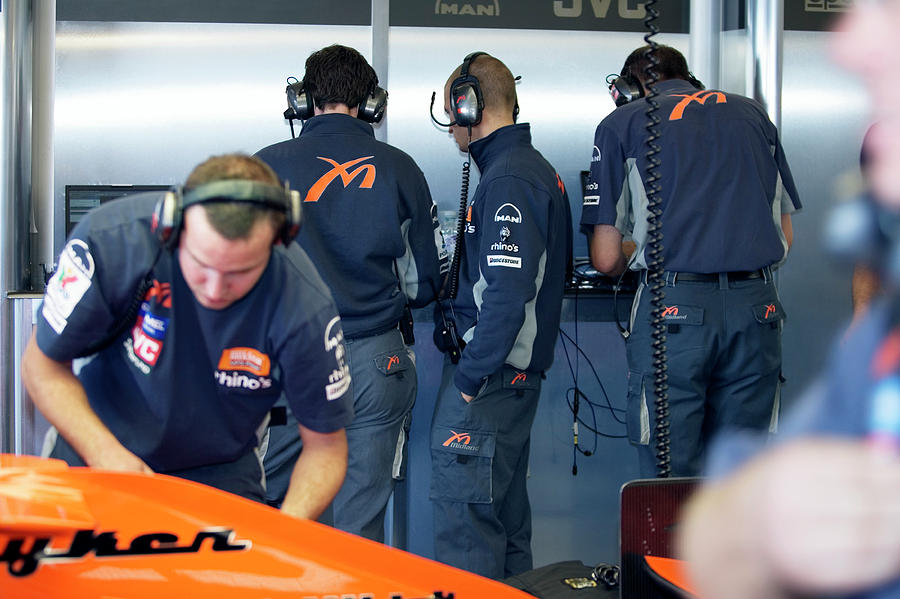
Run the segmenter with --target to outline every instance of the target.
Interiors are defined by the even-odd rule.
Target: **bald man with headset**
[[[437,335],[447,355],[432,423],[432,463],[431,496],[434,508],[435,556],[443,562],[493,578],[504,578],[532,569],[530,505],[526,486],[531,432],[544,371],[551,365],[559,323],[567,260],[571,246],[571,225],[568,197],[556,171],[532,145],[529,124],[516,124],[518,109],[515,81],[508,67],[494,57],[478,51],[469,55],[451,74],[444,88],[445,113],[450,117],[449,130],[461,151],[470,153],[482,176],[471,202],[464,209],[451,271],[451,280],[445,293],[448,298],[438,322],[451,323],[462,339],[451,338],[461,350],[443,345],[448,335]]]
[[[213,157],[193,169],[183,189],[132,196],[105,204],[88,214],[72,232],[45,293],[36,328],[22,359],[23,381],[31,398],[54,428],[46,443],[50,455],[74,465],[143,473],[160,472],[200,482],[261,502],[264,497],[263,472],[257,449],[259,429],[282,392],[298,421],[306,449],[294,469],[282,511],[295,517],[316,518],[332,499],[345,476],[347,447],[344,429],[352,417],[340,320],[329,292],[303,251],[291,241],[300,224],[300,200],[263,161],[240,154]]]

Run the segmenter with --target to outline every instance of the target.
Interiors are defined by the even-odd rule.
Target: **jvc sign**
[[[463,27],[521,29],[613,31],[645,32],[644,21],[646,15],[646,0],[435,0],[426,2],[421,0],[390,0],[390,24],[396,26],[433,27]],[[659,13],[656,25],[662,33],[687,33],[689,29],[689,0],[667,0],[656,5]]]
[[[586,3],[581,0],[553,0],[553,12],[555,17],[574,18],[581,17],[583,13],[583,4],[589,4],[594,17],[602,19],[606,19],[614,0],[590,0]],[[623,19],[644,19],[646,16],[645,3],[639,2],[633,7],[629,6],[633,3],[628,0],[616,0],[617,15]]]

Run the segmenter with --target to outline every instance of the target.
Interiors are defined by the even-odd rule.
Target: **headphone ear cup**
[[[182,218],[182,206],[180,189],[174,189],[164,193],[157,203],[151,218],[151,229],[162,247],[168,251],[172,251],[177,246]]]
[[[287,202],[286,215],[285,222],[279,237],[282,244],[286,247],[295,239],[300,230],[302,222],[302,198],[300,192],[289,188],[289,184],[285,181],[285,190]]]
[[[622,106],[628,103],[645,96],[643,88],[637,80],[629,74],[617,76],[610,86],[610,93],[617,107]]]
[[[388,99],[388,92],[384,89],[376,85],[369,95],[359,104],[358,111],[358,117],[364,121],[370,123],[378,123],[382,120]]]
[[[453,118],[458,126],[471,127],[480,123],[484,104],[480,88],[476,80],[470,76],[456,80],[451,87],[451,101],[453,112]]]
[[[290,118],[302,120],[306,120],[314,116],[314,108],[311,96],[305,90],[302,82],[293,82],[288,85],[286,89],[286,93],[289,110],[293,114],[289,116],[286,113],[286,118]]]

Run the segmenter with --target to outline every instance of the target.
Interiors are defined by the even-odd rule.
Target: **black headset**
[[[305,90],[305,80],[299,81],[293,77],[289,77],[286,92],[288,107],[283,116],[289,120],[293,119],[306,120],[315,115],[315,99]],[[358,106],[358,118],[369,123],[377,123],[382,120],[388,99],[388,92],[378,85],[378,80],[376,76],[368,93]]]
[[[459,76],[450,84],[450,102],[453,113],[452,117],[456,126],[471,127],[480,123],[484,108],[484,100],[479,81],[474,75],[469,74],[469,70],[476,57],[488,54],[479,50],[466,56],[462,64]],[[517,100],[513,109],[513,123],[517,120],[519,108]]]
[[[624,67],[618,76],[610,75],[606,78],[610,93],[617,107],[621,106],[645,96],[644,88],[640,81],[633,75],[630,65]],[[699,90],[705,89],[704,85],[689,71],[686,79],[689,83]]]
[[[151,222],[151,229],[164,249],[172,251],[177,247],[179,234],[183,226],[183,215],[186,208],[196,204],[218,202],[247,202],[285,212],[286,219],[275,240],[287,246],[299,232],[301,221],[301,208],[302,200],[299,192],[290,189],[287,183],[282,187],[252,180],[221,180],[200,185],[183,193],[181,187],[176,187],[166,192],[156,205]]]
[[[638,79],[633,75],[629,66],[622,69],[620,75],[616,76],[611,75],[606,79],[609,86],[610,93],[617,107],[624,105],[630,102],[645,96],[643,87]]]

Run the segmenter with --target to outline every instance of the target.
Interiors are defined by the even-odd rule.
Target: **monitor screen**
[[[128,195],[150,191],[164,191],[172,188],[168,185],[65,185],[65,210],[66,228],[65,233],[67,237],[75,226],[84,216],[87,212],[103,203]]]

